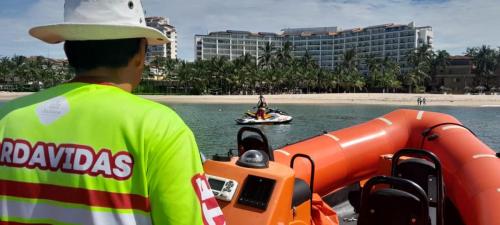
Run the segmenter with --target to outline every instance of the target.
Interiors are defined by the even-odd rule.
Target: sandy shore
[[[444,106],[496,107],[500,107],[500,95],[454,95],[432,94],[400,94],[360,93],[356,94],[352,93],[344,94],[313,94],[291,95],[265,95],[266,99],[269,104],[361,104],[406,105],[417,105],[417,97],[425,97],[427,105]],[[228,104],[241,103],[255,104],[259,97],[255,95],[248,95],[246,96],[144,96],[144,97],[155,101],[167,103],[224,103]]]
[[[343,93],[339,94],[312,94],[290,95],[265,95],[266,99],[269,104],[367,104],[400,105],[417,105],[417,97],[425,97],[427,101],[427,105],[442,106],[459,106],[482,107],[500,107],[500,95],[454,95],[432,94],[406,94],[356,93]],[[209,95],[197,96],[180,96],[158,95],[144,95],[145,98],[159,102],[166,103],[195,103],[218,104],[235,104],[239,103],[248,104],[254,104],[258,101],[258,96],[254,95],[213,96]],[[0,92],[0,101],[6,101],[30,94],[32,93],[20,93]]]

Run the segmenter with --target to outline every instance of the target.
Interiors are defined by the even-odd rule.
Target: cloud
[[[396,23],[405,24],[415,20],[417,26],[432,26],[435,36],[434,40],[435,48],[448,50],[453,54],[462,54],[467,47],[485,44],[495,47],[500,46],[500,31],[498,27],[500,2],[496,0],[250,0],[142,0],[148,16],[168,16],[178,32],[179,58],[192,60],[194,56],[194,34],[204,34],[208,32],[231,29],[240,30],[278,32],[284,28],[303,27],[336,26],[345,29],[390,23]],[[0,26],[6,28],[7,35],[0,36],[0,55],[13,53],[33,55],[40,54],[47,54],[64,56],[61,45],[51,47],[27,36],[27,30],[31,25],[62,21],[63,0],[39,0],[34,4],[27,6],[24,12],[13,18],[0,15]]]
[[[170,17],[173,25],[177,27],[179,40],[179,58],[192,59],[194,54],[193,39],[194,34],[204,34],[208,32],[228,29],[241,30],[279,32],[282,28],[295,27],[337,26],[345,29],[389,23],[408,23],[414,20],[418,26],[432,26],[435,36],[434,41],[436,49],[445,49],[454,54],[462,54],[468,46],[475,46],[486,44],[495,47],[500,45],[500,30],[498,29],[500,18],[498,11],[500,4],[497,0],[357,0],[254,0],[250,1],[236,0],[227,1],[215,0],[144,0],[145,7],[149,9],[148,14]]]
[[[34,26],[54,23],[62,21],[63,15],[63,0],[39,0],[34,3],[30,1],[31,4],[27,4],[26,1],[19,1],[19,4],[26,4],[24,5],[17,5],[14,7],[9,2],[0,4],[3,9],[3,4],[12,8],[13,9],[3,11],[0,15],[0,26],[2,29],[2,34],[0,37],[0,56],[11,56],[15,54],[20,55],[42,55],[57,58],[63,58],[64,56],[61,45],[48,45],[32,37],[28,34],[28,30]],[[15,0],[7,0],[11,2]]]

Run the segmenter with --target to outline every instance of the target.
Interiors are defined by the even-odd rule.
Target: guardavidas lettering
[[[14,140],[5,137],[0,144],[0,166],[14,167],[55,171],[61,171],[65,173],[80,174],[86,174],[92,176],[101,176],[118,180],[126,180],[132,175],[133,169],[133,157],[126,151],[121,151],[113,155],[111,150],[103,148],[96,152],[91,146],[75,144],[63,144],[57,145],[50,143],[38,142],[34,145],[25,140],[20,139]]]

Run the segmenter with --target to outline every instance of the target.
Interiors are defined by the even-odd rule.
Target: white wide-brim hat
[[[142,5],[139,0],[65,0],[64,11],[64,23],[33,27],[29,32],[32,36],[48,43],[54,44],[69,40],[70,41],[101,40],[123,39],[134,38],[146,38],[149,45],[158,45],[170,42],[167,36],[161,31],[147,26]]]

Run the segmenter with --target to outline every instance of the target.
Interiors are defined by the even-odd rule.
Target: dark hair
[[[135,54],[136,55],[139,51],[141,38],[134,38],[130,39],[102,40],[78,41],[65,41],[64,48],[70,66],[74,68],[77,73],[88,71],[99,67],[118,68],[126,66]]]

